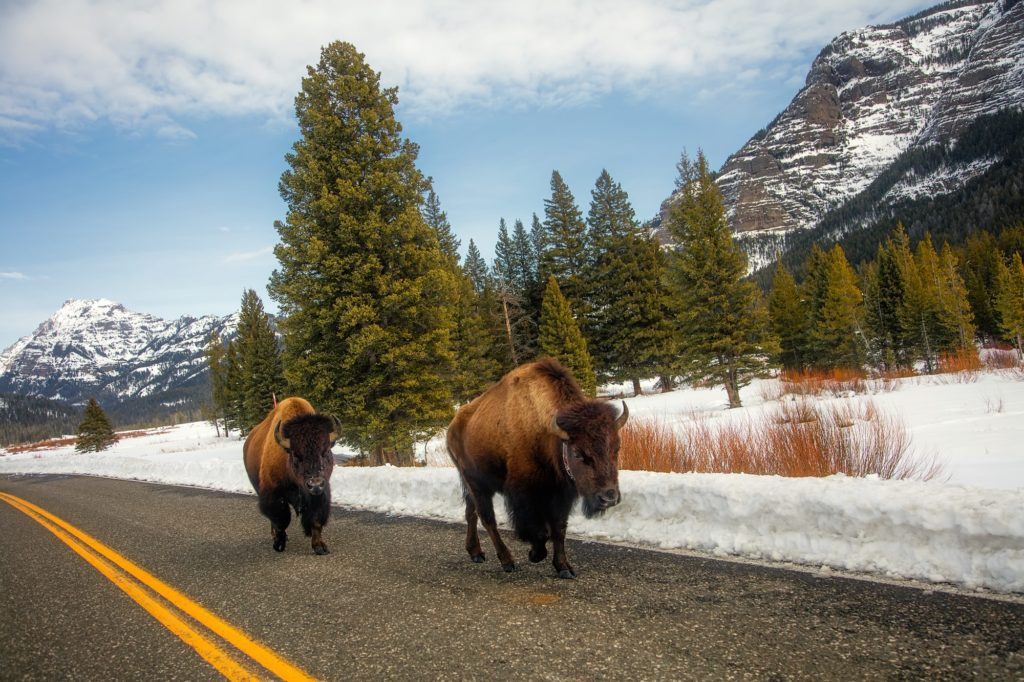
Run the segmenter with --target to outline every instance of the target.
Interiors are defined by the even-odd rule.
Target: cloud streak
[[[26,280],[31,279],[23,273],[14,271],[0,271],[0,279],[7,280]]]
[[[388,0],[368,3],[310,0],[300,3],[254,2],[250,0],[157,0],[139,4],[110,0],[40,0],[9,3],[0,12],[0,135],[29,136],[50,129],[79,129],[101,120],[178,141],[193,135],[181,121],[186,117],[252,115],[287,121],[306,65],[316,61],[322,45],[338,38],[355,43],[389,85],[400,85],[403,104],[413,116],[434,116],[473,106],[571,106],[617,90],[643,96],[674,86],[734,79],[766,62],[799,59],[840,31],[899,17],[921,6],[920,0],[834,0],[809,4],[803,0],[620,1],[616,0],[522,0],[518,2],[415,2]]]
[[[232,253],[226,256],[223,261],[225,264],[234,263],[241,263],[250,262],[262,259],[267,256],[273,253],[273,246],[268,246],[253,251]]]

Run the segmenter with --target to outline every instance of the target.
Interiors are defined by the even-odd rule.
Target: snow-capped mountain
[[[940,5],[891,25],[871,26],[841,34],[822,50],[813,63],[804,86],[787,108],[724,163],[717,181],[724,194],[729,225],[740,238],[770,238],[795,230],[813,228],[827,212],[867,187],[905,151],[937,144],[950,145],[977,117],[1024,104],[1024,4],[1014,0],[961,0]],[[954,191],[1001,159],[994,157],[973,160],[959,167],[942,167],[928,177],[907,177],[893,186],[887,204],[902,198]]]
[[[237,316],[184,317],[170,321],[128,310],[118,303],[104,299],[92,300],[71,299],[31,334],[19,340],[0,355],[0,392],[42,397],[76,403],[93,396],[110,403],[118,403],[130,399],[154,397],[192,387],[206,381],[204,349],[212,330],[229,335],[237,326]]]

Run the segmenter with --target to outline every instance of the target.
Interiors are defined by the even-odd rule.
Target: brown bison
[[[243,448],[244,462],[248,476],[258,495],[260,511],[270,519],[274,550],[284,551],[287,540],[286,529],[291,520],[290,504],[300,519],[305,534],[311,537],[312,548],[318,556],[329,552],[320,532],[329,519],[331,495],[329,481],[334,465],[334,458],[331,449],[340,432],[339,424],[335,418],[317,413],[306,399],[292,397],[281,402],[249,433]]]
[[[477,399],[459,409],[447,432],[447,447],[463,481],[467,525],[466,549],[474,563],[485,561],[477,530],[478,515],[488,533],[504,570],[515,571],[514,559],[498,533],[492,501],[495,492],[504,495],[516,534],[531,545],[529,561],[540,562],[547,556],[546,541],[552,541],[553,565],[560,578],[574,578],[577,574],[566,558],[564,543],[567,519],[578,496],[582,498],[582,510],[589,519],[620,502],[617,465],[620,429],[628,418],[628,408],[586,398],[574,378],[558,361],[548,358],[516,368]]]

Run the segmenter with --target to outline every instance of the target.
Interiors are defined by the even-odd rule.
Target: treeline
[[[884,372],[923,366],[928,373],[937,370],[940,356],[973,349],[977,338],[1011,340],[1020,350],[1024,323],[1024,266],[1021,261],[1024,227],[1008,231],[998,241],[985,231],[971,237],[963,248],[955,249],[945,242],[938,251],[928,233],[912,248],[907,232],[900,226],[877,248],[875,257],[855,271],[841,246],[835,245],[827,252],[815,246],[801,269],[806,273],[800,286],[783,263],[777,264],[768,303],[772,325],[780,343],[779,363],[786,368],[862,368],[868,365]]]
[[[59,435],[75,433],[80,417],[79,411],[70,405],[49,399],[11,394],[0,394],[0,445],[35,441]]]
[[[554,355],[573,370],[587,392],[594,394],[598,381],[630,381],[638,392],[640,378],[659,375],[666,390],[676,378],[727,386],[730,403],[739,404],[739,388],[766,370],[774,345],[760,292],[744,277],[747,262],[730,237],[721,197],[703,155],[679,162],[678,197],[666,222],[679,248],[665,252],[636,219],[625,190],[605,171],[596,181],[586,218],[559,172],[553,172],[542,220],[499,222],[494,261],[488,265],[472,241],[464,258],[431,182],[416,169],[417,146],[403,137],[394,113],[398,90],[380,87],[379,76],[350,44],[335,43],[323,48],[318,65],[310,67],[295,102],[300,131],[279,186],[289,213],[276,226],[281,239],[274,252],[279,262],[267,289],[279,305],[280,348],[255,292],[246,292],[237,339],[227,344],[214,337],[209,346],[213,403],[218,423],[244,432],[264,417],[275,395],[301,395],[342,421],[344,441],[374,462],[411,463],[414,444],[433,435],[451,419],[454,405],[472,399],[510,368],[541,355]]]

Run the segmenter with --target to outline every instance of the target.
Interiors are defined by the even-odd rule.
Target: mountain
[[[237,316],[182,317],[171,321],[132,311],[113,301],[71,299],[31,334],[19,340],[0,355],[0,392],[52,399],[75,405],[95,396],[108,410],[135,418],[147,417],[185,407],[194,408],[205,394],[207,383],[204,348],[213,329],[226,336],[234,332]]]
[[[804,85],[786,109],[726,161],[717,175],[731,228],[751,254],[754,268],[771,259],[795,233],[811,230],[862,193],[906,155],[950,148],[981,118],[1024,104],[1024,4],[1017,0],[959,1],[942,4],[890,25],[868,27],[843,33],[826,46],[813,62]],[[903,163],[904,174],[889,178],[887,189],[857,213],[846,211],[844,221],[833,219],[833,237],[863,228],[899,202],[943,195],[958,191],[1006,159],[999,149],[984,156],[948,158],[923,170]]]

